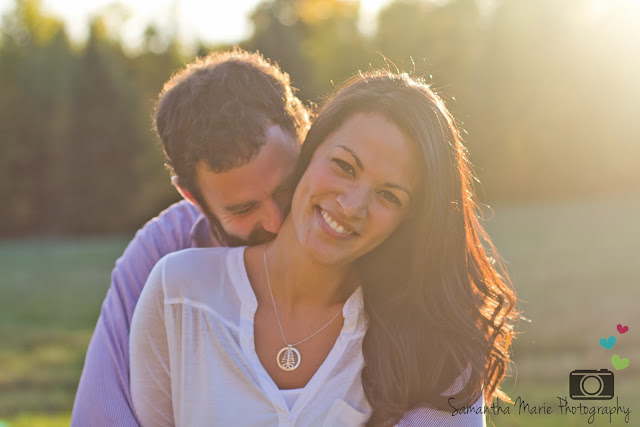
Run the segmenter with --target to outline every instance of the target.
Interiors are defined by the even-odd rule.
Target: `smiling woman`
[[[317,259],[325,263],[351,263],[376,247],[389,236],[406,216],[410,209],[411,194],[416,191],[420,178],[418,148],[393,124],[379,114],[368,115],[356,114],[327,138],[315,153],[296,190],[292,203],[292,218],[299,243]]]
[[[504,373],[512,330],[514,294],[504,274],[495,269],[481,243],[481,236],[492,247],[477,220],[469,166],[454,123],[443,103],[426,85],[402,75],[381,72],[358,76],[337,93],[320,111],[307,136],[293,178],[297,183],[290,212],[273,242],[246,248],[191,249],[164,257],[152,271],[136,309],[131,328],[131,387],[135,408],[143,425],[290,425],[313,426],[443,425],[480,426],[485,422],[481,409],[451,417],[449,397],[461,405],[482,408],[483,398],[492,399]]]

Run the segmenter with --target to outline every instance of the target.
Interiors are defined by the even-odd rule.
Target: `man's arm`
[[[170,207],[153,220],[149,221],[136,235],[117,262],[112,274],[111,284],[103,303],[100,316],[88,348],[84,366],[75,399],[71,422],[71,427],[101,426],[138,427],[138,422],[134,413],[129,384],[129,333],[131,319],[141,291],[154,265],[166,254],[192,246],[190,235],[190,231],[199,214],[197,208],[186,202],[180,202]]]

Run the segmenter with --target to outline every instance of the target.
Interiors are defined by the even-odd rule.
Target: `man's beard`
[[[209,220],[212,234],[217,238],[223,246],[233,247],[244,246],[252,246],[267,242],[275,238],[276,234],[266,231],[260,225],[254,228],[246,239],[227,233],[213,214],[209,213],[207,216]]]
[[[261,227],[256,227],[250,234],[246,240],[236,236],[228,234],[223,230],[223,235],[226,242],[230,247],[245,246],[253,246],[270,241],[271,240],[276,237],[275,233],[268,232]]]
[[[256,226],[251,232],[247,239],[241,238],[226,232],[217,218],[208,208],[204,213],[209,220],[211,233],[217,238],[222,246],[234,247],[245,246],[255,246],[273,240],[277,235],[277,233],[273,233],[265,230],[261,225]],[[283,217],[288,216],[291,206],[289,197],[289,202],[282,209],[282,213]]]

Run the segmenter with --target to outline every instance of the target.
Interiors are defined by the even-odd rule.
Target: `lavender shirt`
[[[131,319],[142,289],[154,265],[165,255],[185,248],[220,246],[211,236],[207,219],[200,213],[199,209],[186,201],[182,201],[171,206],[140,229],[117,261],[112,273],[111,284],[102,306],[101,313],[87,351],[84,367],[76,395],[71,420],[71,427],[104,426],[135,427],[139,425],[134,413],[129,384],[129,332]]]

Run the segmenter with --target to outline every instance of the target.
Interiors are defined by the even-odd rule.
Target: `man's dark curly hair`
[[[161,141],[166,158],[166,164],[172,174],[178,177],[180,185],[191,192],[198,202],[202,202],[200,190],[196,184],[196,165],[203,160],[213,172],[224,172],[250,162],[259,152],[265,141],[266,129],[273,124],[277,125],[300,141],[304,139],[309,126],[309,114],[290,86],[289,76],[261,55],[235,48],[227,51],[213,53],[196,60],[174,75],[165,85],[156,104],[155,115],[155,129]]]

